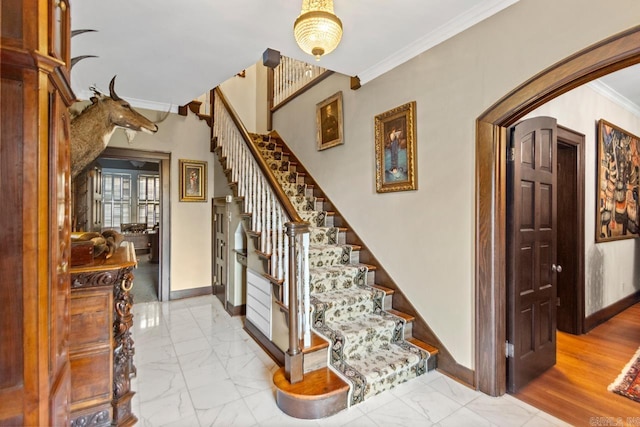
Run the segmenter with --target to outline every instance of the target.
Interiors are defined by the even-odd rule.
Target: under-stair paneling
[[[272,340],[271,318],[272,314],[271,286],[268,280],[260,276],[251,270],[247,270],[247,294],[246,319],[255,325],[268,339]]]

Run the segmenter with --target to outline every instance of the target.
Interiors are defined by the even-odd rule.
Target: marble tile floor
[[[134,275],[134,285],[131,291],[134,299],[134,304],[139,303],[153,302],[158,301],[158,297],[156,291],[158,287],[159,275],[159,264],[150,262],[150,254],[137,254],[138,263],[137,268],[133,271]]]
[[[563,426],[568,424],[508,395],[494,398],[472,390],[437,372],[431,372],[333,416],[318,420],[301,420],[287,416],[276,405],[272,375],[279,368],[243,329],[243,317],[229,317],[216,297],[210,295],[168,302],[135,303],[132,335],[135,343],[135,362],[138,377],[132,379],[132,390],[136,392],[132,402],[132,410],[139,420],[138,425],[147,427],[158,426],[184,427],[213,426],[458,426]]]

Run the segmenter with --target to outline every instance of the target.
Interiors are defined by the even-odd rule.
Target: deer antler
[[[95,58],[99,56],[93,55],[82,55],[75,57],[71,58],[70,63],[70,69],[72,69],[76,63],[77,63],[81,60],[88,58]],[[71,37],[85,33],[90,32],[97,32],[97,30],[89,29],[80,29],[78,30],[72,30],[71,33]]]
[[[109,86],[110,96],[113,100],[118,101],[122,99],[116,94],[114,87],[117,75],[115,75],[110,82]]]

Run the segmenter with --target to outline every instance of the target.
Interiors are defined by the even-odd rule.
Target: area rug
[[[626,397],[640,403],[640,347],[637,352],[623,370],[616,380],[608,388],[608,390]]]

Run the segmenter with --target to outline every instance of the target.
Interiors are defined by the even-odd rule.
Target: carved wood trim
[[[94,413],[83,415],[74,419],[70,423],[71,427],[103,427],[110,426],[111,422],[110,410],[103,410]]]

